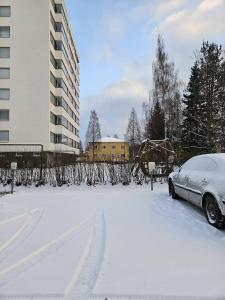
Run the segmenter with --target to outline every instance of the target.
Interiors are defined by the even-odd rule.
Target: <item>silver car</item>
[[[210,224],[218,228],[225,228],[225,154],[206,154],[193,157],[186,162],[177,170],[171,173],[168,178],[169,190],[170,195],[175,199],[180,197],[200,207],[204,210],[207,219]]]

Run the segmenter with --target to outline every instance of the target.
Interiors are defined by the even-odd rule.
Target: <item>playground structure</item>
[[[140,147],[131,170],[134,177],[138,175],[140,169],[146,177],[167,177],[173,169],[174,164],[176,164],[176,157],[175,152],[169,139],[159,140],[153,140],[147,139],[142,142]],[[153,161],[155,164],[155,169],[152,171],[151,164]]]

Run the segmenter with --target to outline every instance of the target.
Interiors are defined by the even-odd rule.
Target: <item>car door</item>
[[[193,159],[188,160],[180,169],[174,181],[175,189],[176,193],[182,198],[186,200],[188,200],[189,193],[188,192],[188,187],[189,175],[194,164],[195,160],[195,158],[191,158]]]
[[[204,193],[211,181],[211,173],[215,170],[217,166],[215,162],[210,158],[206,157],[200,157],[196,160],[196,164],[190,175],[189,173],[189,178],[188,182],[187,187],[189,191],[188,198],[189,201],[196,205],[201,206],[201,202],[203,193]]]

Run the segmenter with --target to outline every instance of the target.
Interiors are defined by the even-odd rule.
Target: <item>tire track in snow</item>
[[[27,213],[24,213],[26,214],[22,214],[11,218],[5,220],[1,222],[0,223],[0,227],[11,223],[16,221],[27,216]]]
[[[11,278],[14,275],[18,274],[19,270],[23,270],[35,261],[42,258],[46,255],[47,255],[65,242],[69,239],[70,239],[72,235],[91,220],[93,220],[93,216],[92,218],[88,219],[77,224],[59,236],[33,252],[19,260],[15,263],[9,266],[8,266],[2,270],[0,270],[0,285]],[[0,297],[1,299],[1,294]]]
[[[71,295],[72,292],[78,280],[80,274],[83,268],[88,256],[89,255],[93,239],[94,229],[94,228],[92,225],[89,235],[88,240],[85,247],[84,251],[81,257],[75,272],[74,273],[70,281],[65,290],[64,294],[64,298],[66,299],[70,299]]]
[[[71,286],[69,294],[66,294],[67,289],[65,292],[65,299],[86,300],[90,298],[92,294],[95,285],[102,265],[105,249],[106,232],[105,219],[104,214],[103,214],[95,218],[94,223],[92,228],[85,248],[82,256],[80,266],[79,271],[76,276],[76,280]]]
[[[11,238],[6,241],[0,248],[0,258],[2,254],[3,251],[3,253],[17,240],[22,236],[20,235],[25,235],[27,230],[32,229],[29,227],[33,227],[38,221],[41,216],[43,209],[33,209],[35,210],[31,210],[28,214],[24,215],[27,216],[27,217],[22,225]],[[19,220],[21,217],[22,216],[19,216]],[[17,219],[18,221],[18,216]]]

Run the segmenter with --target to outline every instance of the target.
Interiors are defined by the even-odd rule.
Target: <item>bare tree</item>
[[[136,112],[134,108],[133,107],[129,118],[128,125],[126,133],[126,139],[128,142],[129,143],[132,154],[132,158],[134,158],[135,154],[135,150],[138,145],[140,145],[140,144],[142,140],[141,130],[137,116]]]
[[[95,143],[101,138],[101,134],[99,120],[96,112],[94,111],[96,110],[92,110],[90,116],[90,118],[86,134],[85,146],[86,148],[91,144],[92,144],[92,148],[93,160],[95,156]]]
[[[178,80],[177,75],[177,71],[175,70],[175,66],[173,62],[168,62],[168,55],[165,50],[164,42],[163,38],[159,34],[157,42],[156,58],[153,64],[153,103],[154,105],[157,101],[160,105],[164,113],[165,125],[165,138],[167,137],[173,140],[176,140],[180,138],[181,116],[181,105],[182,103],[179,88],[181,84]]]

